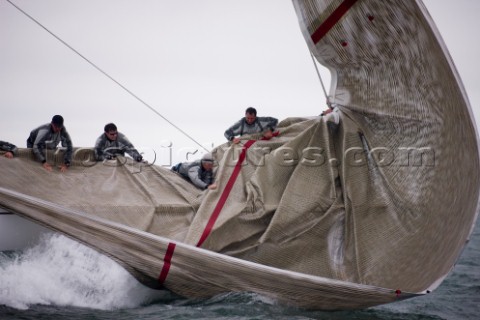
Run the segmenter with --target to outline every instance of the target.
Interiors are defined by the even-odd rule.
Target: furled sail
[[[317,59],[333,71],[331,94],[336,111],[324,117],[284,119],[278,126],[279,135],[265,141],[254,135],[247,136],[241,145],[224,144],[212,151],[217,163],[216,173],[218,190],[201,191],[167,168],[134,163],[125,158],[98,163],[92,161],[92,149],[76,149],[72,166],[67,173],[47,172],[33,160],[30,149],[22,149],[15,159],[0,158],[0,205],[82,242],[114,258],[145,284],[154,287],[163,286],[181,295],[203,297],[230,291],[253,291],[294,305],[325,310],[362,308],[409,298],[435,289],[453,267],[469,237],[477,216],[480,185],[478,139],[467,98],[453,64],[421,1],[316,0],[294,0],[294,6],[309,47]],[[49,161],[58,162],[62,153],[49,154]]]

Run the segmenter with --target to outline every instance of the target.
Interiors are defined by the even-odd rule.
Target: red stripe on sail
[[[175,243],[169,243],[164,258],[164,264],[159,277],[158,280],[162,285],[166,279],[167,276],[171,265],[171,261],[175,248]]]
[[[317,44],[343,16],[358,0],[344,0],[334,11],[319,27],[311,36],[311,38],[314,44]]]
[[[246,152],[249,147],[255,143],[255,140],[248,140],[244,145],[241,153],[234,169],[230,177],[212,214],[207,224],[201,237],[197,244],[197,248],[201,246],[211,232],[216,221],[228,197],[239,174],[241,169],[242,164],[246,157]]]
[[[281,132],[277,131],[272,133],[272,137],[277,137],[280,133]],[[262,137],[260,140],[264,141],[269,140],[272,138]]]
[[[248,140],[244,145],[241,153],[233,171],[212,214],[202,235],[198,243],[197,242],[197,247],[201,246],[211,232],[216,221],[228,197],[239,174],[241,169],[242,164],[246,158],[246,153],[248,148],[255,143],[255,140]],[[171,265],[171,261],[176,245],[173,243],[169,243],[167,250],[164,257],[164,264],[159,277],[158,280],[162,285],[166,279]],[[278,136],[278,131],[277,133],[273,136]]]

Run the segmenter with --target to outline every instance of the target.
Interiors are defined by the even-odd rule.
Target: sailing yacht
[[[137,165],[130,159],[120,157],[112,163],[91,162],[88,148],[77,151],[68,175],[45,174],[25,148],[15,161],[0,159],[0,206],[64,234],[116,260],[142,283],[153,288],[166,288],[180,295],[200,298],[228,292],[248,291],[265,295],[287,304],[313,309],[332,310],[364,308],[425,295],[435,290],[448,275],[468,241],[477,218],[480,190],[480,162],[478,137],[469,102],[459,76],[435,25],[421,1],[293,0],[301,31],[314,58],[332,71],[332,84],[328,97],[334,112],[323,116],[286,118],[279,122],[275,138],[266,140],[255,134],[243,136],[241,145],[226,143],[212,150],[216,166],[217,190],[199,190],[170,170],[150,164]],[[49,157],[54,165],[61,158],[61,152]],[[47,191],[55,187],[55,195]]]

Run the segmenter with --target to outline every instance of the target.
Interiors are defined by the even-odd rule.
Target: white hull
[[[1,208],[0,209],[0,251],[15,250],[22,250],[36,243],[41,235],[46,232],[50,231],[50,230],[15,214],[12,214]]]

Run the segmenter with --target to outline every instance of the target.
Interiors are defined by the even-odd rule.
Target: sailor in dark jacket
[[[134,148],[133,144],[129,141],[125,135],[117,131],[116,124],[110,123],[104,126],[104,132],[101,136],[97,138],[94,149],[95,153],[96,160],[99,161],[114,159],[118,155],[124,156],[125,153],[129,154],[133,159],[139,162],[143,160],[143,158],[138,151]]]
[[[16,146],[10,143],[4,141],[0,141],[0,150],[5,151],[5,152],[4,156],[8,158],[12,158],[17,154],[18,150]]]
[[[172,167],[172,171],[177,172],[197,187],[201,189],[216,189],[216,184],[214,183],[213,166],[213,159],[212,154],[208,153],[203,156],[201,160],[198,160],[191,162],[178,163],[178,164]]]
[[[230,141],[234,143],[240,142],[240,139],[235,136],[241,136],[245,134],[259,133],[263,132],[263,133],[268,135],[268,138],[270,138],[272,133],[275,129],[278,123],[278,119],[271,117],[257,117],[257,112],[254,107],[247,108],[245,113],[245,117],[241,119],[225,131],[224,136]]]
[[[73,147],[71,139],[66,129],[63,124],[65,119],[60,115],[55,115],[52,119],[51,123],[39,126],[37,129],[32,130],[27,140],[27,147],[33,149],[33,152],[37,160],[42,162],[43,167],[50,172],[52,169],[51,165],[47,162],[46,163],[45,149],[56,149],[60,142],[63,147],[66,147],[66,151],[64,157],[64,163],[60,166],[60,170],[64,173],[70,165],[72,157]]]

